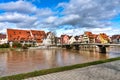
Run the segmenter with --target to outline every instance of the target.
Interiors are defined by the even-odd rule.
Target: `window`
[[[14,34],[16,34],[15,31]]]
[[[9,36],[12,37],[12,35]]]

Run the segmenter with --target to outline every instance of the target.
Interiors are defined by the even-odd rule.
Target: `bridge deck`
[[[97,47],[97,45],[110,46],[120,46],[120,44],[107,44],[95,43],[74,43],[72,44],[62,44],[65,45],[96,45]]]

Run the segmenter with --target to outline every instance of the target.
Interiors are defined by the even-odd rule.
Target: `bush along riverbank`
[[[113,58],[109,59],[101,60],[90,62],[85,63],[81,64],[77,64],[73,65],[60,67],[49,69],[41,70],[32,72],[19,74],[10,76],[1,77],[0,80],[19,80],[28,78],[42,75],[53,73],[63,71],[74,69],[79,68],[81,68],[94,65],[100,64],[108,62],[117,61],[115,60],[120,60],[120,57],[116,57],[118,58]]]
[[[32,45],[30,44],[24,44],[24,45],[20,43],[16,42],[13,42],[11,47],[9,43],[0,44],[0,49],[6,48],[15,49],[21,48],[22,49],[28,49],[28,47],[32,47]],[[33,45],[33,47],[34,47],[34,46]]]

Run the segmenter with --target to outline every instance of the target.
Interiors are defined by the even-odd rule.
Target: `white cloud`
[[[41,9],[37,9],[36,14],[37,17],[44,18],[48,17],[55,14],[56,13],[51,10],[52,9],[46,8],[39,8]]]
[[[9,25],[12,24],[16,25],[16,27],[22,28],[26,27],[25,28],[44,29],[60,31],[62,33],[75,34],[77,34],[73,32],[76,32],[80,34],[84,31],[88,31],[87,30],[95,32],[110,32],[112,33],[113,28],[111,27],[114,23],[111,21],[110,20],[114,18],[116,16],[120,14],[120,0],[70,0],[69,2],[65,2],[59,3],[57,7],[54,8],[57,9],[61,8],[64,10],[60,12],[58,11],[60,10],[53,11],[51,11],[55,9],[45,8],[39,8],[31,3],[29,0],[19,0],[15,2],[1,3],[0,4],[0,10],[1,10],[4,12],[0,14],[0,23],[8,23],[10,24],[6,24],[9,28]],[[64,25],[71,26],[73,27],[71,27],[65,28],[67,27]],[[0,26],[0,29],[4,29],[5,28],[1,28]],[[117,30],[116,28],[115,30]],[[33,1],[34,3],[34,0]],[[61,26],[63,27],[60,27]],[[61,30],[58,30],[59,29]]]
[[[120,6],[119,3],[120,5],[120,0],[79,0],[73,1],[75,0],[70,0],[70,2],[68,3],[61,3],[57,6],[59,7],[63,7],[64,8],[63,15],[72,15],[70,14],[78,15],[80,16],[78,20],[80,20],[75,22],[77,23],[74,23],[80,27],[94,27],[92,28],[97,27],[107,27],[110,22],[104,22],[104,20],[109,20],[116,16],[116,15],[120,14],[120,9],[119,11]]]
[[[6,13],[2,15],[0,15],[0,22],[4,22],[2,23],[6,22],[10,23],[14,24],[12,23],[16,24],[17,27],[35,27],[33,26],[37,19],[36,17],[23,14],[15,13]],[[8,24],[8,26],[9,26],[9,25]]]
[[[13,12],[16,11],[14,12],[25,13],[29,13],[27,14],[36,12],[37,8],[29,2],[21,0],[19,0],[15,2],[1,3],[0,5],[0,9],[6,11]]]

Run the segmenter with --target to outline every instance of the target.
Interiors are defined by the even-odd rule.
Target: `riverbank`
[[[108,62],[117,61],[115,60],[120,60],[120,57],[116,57],[118,58],[114,58],[102,60],[95,61],[86,63],[73,65],[61,67],[54,68],[50,69],[46,69],[32,72],[20,74],[15,75],[11,76],[1,77],[0,80],[19,80],[28,78],[37,76],[44,75],[48,74],[53,73],[64,71],[70,70],[74,69],[81,68],[94,65],[100,64]]]
[[[120,60],[116,61],[115,61],[107,63],[96,65],[86,67],[82,68],[75,69],[61,72],[53,73],[45,75],[34,77],[26,79],[24,80],[120,80],[120,75],[119,77],[120,71]]]

